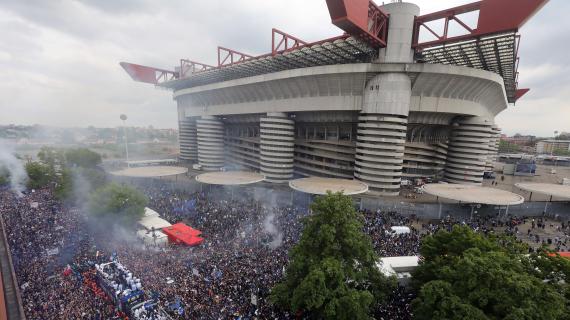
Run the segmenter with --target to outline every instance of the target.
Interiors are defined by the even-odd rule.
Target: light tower
[[[127,117],[125,114],[121,114],[120,117],[120,118],[123,122],[124,138],[125,142],[126,158],[127,167],[130,167],[129,162],[128,143],[127,136],[126,123]]]

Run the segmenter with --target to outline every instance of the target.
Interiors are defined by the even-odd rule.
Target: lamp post
[[[126,127],[126,123],[127,117],[125,114],[121,114],[120,117],[120,118],[123,122],[124,136],[125,145],[126,155],[126,159],[127,167],[130,167],[129,162],[128,144]]]

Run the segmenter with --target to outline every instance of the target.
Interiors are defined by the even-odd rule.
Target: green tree
[[[555,253],[547,250],[541,250],[538,252],[525,257],[521,260],[525,264],[527,272],[528,272],[538,278],[542,279],[562,295],[565,297],[565,317],[560,319],[570,320],[570,259],[561,257]]]
[[[76,167],[74,168],[64,167],[60,174],[55,190],[56,195],[58,199],[63,200],[76,201],[83,202],[87,200],[86,197],[91,190],[95,190],[105,185],[107,181],[105,172],[101,169]]]
[[[28,188],[37,189],[43,187],[47,185],[54,180],[55,174],[52,168],[45,164],[38,162],[28,162],[25,167],[28,177],[29,177],[28,182]]]
[[[101,155],[97,153],[86,148],[76,148],[74,149],[69,149],[65,151],[65,157],[68,165],[81,167],[86,168],[93,168],[100,164],[102,160]]]
[[[66,200],[70,199],[73,193],[73,182],[72,173],[70,169],[64,168],[61,172],[55,188],[55,196],[60,200]]]
[[[380,273],[376,265],[378,258],[373,249],[370,238],[362,232],[362,217],[355,211],[351,198],[340,193],[329,193],[325,196],[318,197],[311,206],[313,214],[303,219],[304,228],[299,243],[290,250],[291,261],[287,268],[285,278],[271,290],[271,301],[281,307],[295,313],[300,312],[311,319],[368,319],[370,309],[373,305],[382,301],[393,288],[396,281],[392,278],[387,278]]]
[[[37,155],[41,162],[50,167],[55,168],[57,164],[61,166],[65,164],[65,158],[63,150],[61,149],[50,147],[43,146],[40,150]]]
[[[554,287],[544,282],[544,278],[538,277],[530,273],[521,251],[522,247],[502,238],[488,237],[476,233],[467,227],[455,226],[451,232],[441,231],[424,239],[420,252],[424,260],[413,274],[414,284],[419,290],[418,298],[413,301],[415,319],[513,319],[561,319],[565,312],[565,298]]]
[[[117,223],[126,226],[133,226],[144,214],[144,208],[147,204],[148,200],[145,195],[136,189],[126,185],[120,185],[113,182],[95,190],[91,195],[88,201],[88,208],[90,213],[95,217],[104,219],[108,223]]]

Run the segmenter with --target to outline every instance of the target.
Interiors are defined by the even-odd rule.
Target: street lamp
[[[126,123],[127,117],[125,114],[121,114],[120,117],[120,118],[123,122],[124,136],[125,145],[126,155],[126,159],[127,167],[130,167],[129,162],[128,143],[127,138]]]

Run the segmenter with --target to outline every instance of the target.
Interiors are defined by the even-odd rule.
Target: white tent
[[[145,244],[149,245],[164,246],[168,243],[168,236],[161,231],[161,229],[171,226],[169,222],[165,220],[160,217],[159,213],[145,206],[144,216],[137,222],[141,228],[137,233],[137,237],[142,240]],[[152,231],[154,228],[154,234]]]
[[[139,230],[137,233],[137,237],[142,240],[146,245],[165,246],[168,244],[168,236],[157,229],[154,234],[154,236],[152,231],[143,230]]]
[[[145,207],[144,210],[144,216],[147,217],[152,217],[150,216],[158,217],[160,216],[159,213],[154,210],[147,207]]]
[[[392,226],[391,229],[393,234],[399,235],[400,234],[409,234],[410,232],[410,228],[406,226]]]
[[[404,286],[408,285],[411,277],[411,273],[418,267],[419,260],[419,256],[401,256],[397,257],[387,257],[381,258],[377,264],[377,268],[386,276],[395,276],[398,280],[399,284]]]
[[[150,231],[153,228],[158,231],[164,228],[171,226],[171,224],[167,221],[161,218],[157,212],[149,208],[145,208],[145,213],[143,217],[138,222],[141,227],[145,229]]]
[[[171,224],[167,221],[159,217],[154,217],[150,216],[152,217],[144,217],[138,222],[140,226],[147,230],[152,230],[153,227],[156,230],[160,230],[167,227],[171,226]]]

